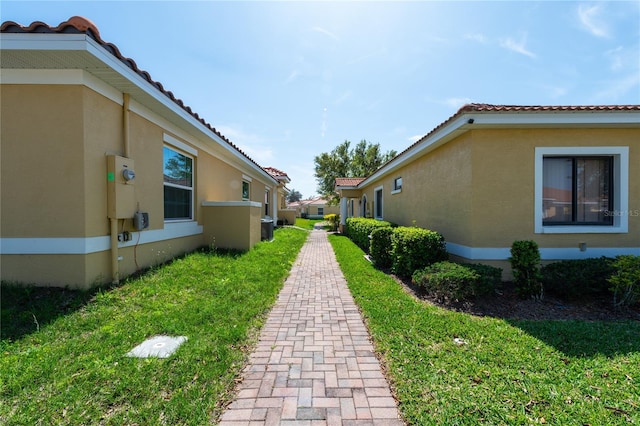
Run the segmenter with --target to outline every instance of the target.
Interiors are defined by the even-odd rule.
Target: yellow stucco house
[[[1,166],[0,271],[2,280],[82,288],[113,281],[202,246],[241,249],[249,249],[263,237],[285,206],[287,174],[273,168],[263,168],[129,59],[123,56],[115,45],[103,41],[95,25],[85,18],[74,17],[54,28],[38,21],[26,27],[13,22],[4,22],[0,28],[1,57]]]
[[[405,226],[415,225],[440,232],[447,240],[447,249],[455,260],[492,264],[509,271],[510,246],[516,240],[535,240],[539,245],[542,259],[547,261],[628,254],[640,255],[640,105],[614,106],[517,106],[470,104],[462,107],[459,111],[368,177],[361,179],[337,179],[336,188],[341,198],[342,225],[347,217],[362,216],[386,220]]]

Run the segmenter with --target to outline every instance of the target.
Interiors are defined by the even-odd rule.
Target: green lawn
[[[296,226],[305,229],[313,230],[316,223],[325,222],[323,219],[312,219],[296,218],[295,225]]]
[[[126,424],[155,425],[207,424],[217,419],[226,403],[269,309],[272,305],[308,233],[297,229],[276,229],[274,242],[262,242],[246,253],[193,253],[114,288],[91,293],[14,288],[3,284],[0,353],[0,425]],[[159,334],[188,336],[188,340],[172,357],[165,359],[141,359],[125,357],[125,353],[147,338]],[[54,295],[49,301],[44,295]]]
[[[411,425],[451,424],[462,425],[488,424],[492,425],[537,424],[570,425],[595,425],[640,424],[640,322],[516,321],[479,317],[448,311],[414,299],[392,279],[374,268],[363,257],[363,252],[344,236],[332,235],[330,239],[351,291],[362,311],[395,390],[404,419]],[[454,343],[455,338],[463,339],[466,344]]]

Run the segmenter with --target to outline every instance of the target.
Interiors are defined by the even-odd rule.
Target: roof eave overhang
[[[356,186],[360,189],[371,184],[402,167],[416,158],[426,154],[469,131],[478,129],[523,128],[554,128],[627,127],[631,128],[640,127],[640,114],[636,111],[589,111],[535,112],[477,112],[460,113],[453,116],[439,128],[430,133],[376,171]]]
[[[242,164],[273,183],[277,183],[277,180],[201,122],[152,84],[118,58],[109,52],[99,43],[87,34],[29,33],[0,33],[1,52],[3,57],[11,55],[14,62],[23,60],[25,69],[82,69],[124,93],[128,93],[139,103],[185,131],[205,140],[213,141],[231,159]],[[53,56],[40,55],[43,57],[34,58],[34,52],[66,52],[66,56],[73,59],[73,65],[63,64]],[[0,65],[4,68],[8,68],[6,60],[1,60]]]

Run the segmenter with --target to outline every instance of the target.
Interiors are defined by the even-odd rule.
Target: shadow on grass
[[[42,327],[54,321],[58,318],[74,312],[90,302],[96,294],[102,291],[107,291],[150,273],[160,267],[185,257],[191,253],[185,253],[158,265],[142,269],[124,279],[118,285],[110,284],[99,285],[88,290],[78,290],[54,287],[38,287],[31,285],[10,283],[4,282],[0,283],[0,341],[14,341],[39,330]],[[209,248],[195,250],[220,257],[236,258],[246,253],[244,250]]]
[[[74,290],[62,288],[36,287],[6,283],[2,282],[0,290],[1,294],[0,319],[0,340],[14,341],[39,330],[43,326],[52,322],[59,317],[72,312],[82,307],[92,299],[98,289],[86,290]]]
[[[519,328],[531,336],[542,341],[568,356],[573,357],[591,357],[599,355],[611,357],[640,352],[640,322],[631,320],[627,321],[556,321],[548,320],[540,321],[518,320],[506,320],[513,326]]]

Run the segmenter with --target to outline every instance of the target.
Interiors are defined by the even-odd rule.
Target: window
[[[393,184],[393,188],[391,192],[393,194],[398,193],[402,191],[402,177],[398,177],[394,179]]]
[[[536,148],[535,233],[597,233],[628,232],[628,219],[625,214],[628,210],[628,147],[592,147],[568,148]]]
[[[543,225],[577,225],[581,224],[604,225],[612,225],[612,216],[608,213],[613,211],[612,184],[612,157],[543,157]]]
[[[243,181],[242,184],[242,200],[246,200],[245,201],[250,199],[250,183],[247,181]]]
[[[269,207],[270,205],[269,201],[270,199],[270,191],[266,189],[265,193],[264,208],[265,206],[264,215],[266,216],[270,216],[270,211]]]
[[[366,194],[364,194],[362,200],[362,217],[367,218],[370,212],[368,211],[367,206],[367,199]]]
[[[379,187],[374,190],[374,217],[377,219],[383,219],[383,187]]]
[[[170,148],[165,146],[163,151],[164,177],[164,218],[167,220],[181,220],[193,218],[193,159]]]
[[[322,207],[318,207],[318,215],[324,215],[324,208]]]

